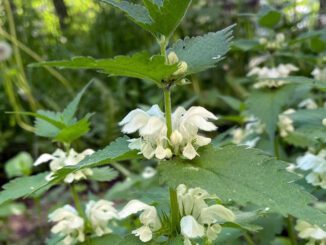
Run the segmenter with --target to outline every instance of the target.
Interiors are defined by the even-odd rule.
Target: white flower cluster
[[[218,204],[210,205],[206,204],[206,200],[211,199],[217,199],[217,197],[209,194],[204,190],[200,188],[188,188],[182,184],[177,187],[177,195],[180,217],[181,217],[180,224],[180,231],[184,238],[184,245],[191,245],[191,239],[202,238],[206,238],[211,242],[215,240],[222,229],[221,224],[235,221],[235,216],[233,212],[222,205]],[[155,207],[146,204],[138,200],[132,200],[127,204],[119,214],[121,219],[142,211],[139,218],[143,226],[133,231],[132,233],[139,237],[141,241],[146,242],[152,240],[154,232],[159,230],[162,225],[161,223]]]
[[[317,102],[310,98],[308,98],[302,101],[298,104],[298,108],[311,109],[317,109],[318,107]]]
[[[298,232],[298,235],[300,238],[309,240],[310,241],[306,244],[309,245],[315,245],[317,241],[319,245],[326,245],[326,232],[316,225],[312,225],[307,222],[300,220],[299,219],[295,227],[295,228]]]
[[[305,153],[305,155],[297,159],[297,164],[296,168],[298,168],[305,171],[311,171],[306,177],[306,181],[311,184],[315,186],[319,186],[324,189],[326,189],[326,150],[322,150],[316,155],[309,152]]]
[[[247,117],[246,123],[244,128],[238,128],[234,129],[231,133],[233,137],[232,142],[238,145],[244,145],[250,147],[250,148],[255,147],[256,143],[260,140],[260,135],[264,132],[265,126],[260,120],[253,116],[252,116],[248,118]]]
[[[0,62],[6,60],[10,58],[12,54],[12,50],[10,45],[6,42],[4,41],[0,41]]]
[[[229,209],[220,204],[216,204],[209,206],[206,202],[206,200],[211,199],[217,199],[217,197],[211,195],[206,191],[200,188],[188,188],[182,184],[177,187],[177,194],[178,198],[179,210],[181,216],[180,227],[181,233],[184,237],[184,245],[191,245],[190,239],[201,238],[205,237],[211,242],[215,240],[222,229],[221,224],[228,222],[235,222],[235,214]]]
[[[140,241],[147,242],[151,240],[153,236],[153,233],[161,228],[161,223],[159,218],[155,207],[142,202],[138,200],[132,200],[119,212],[119,216],[122,220],[123,219],[131,215],[136,213],[141,212],[139,219],[142,225],[141,227],[131,232],[134,234],[139,237]]]
[[[276,49],[281,48],[286,46],[285,39],[285,35],[282,33],[278,33],[275,38],[275,39],[271,41],[268,39],[264,37],[263,37],[259,39],[259,43],[262,45],[264,45],[269,49]]]
[[[94,153],[94,151],[90,149],[85,150],[81,153],[77,153],[76,151],[72,149],[67,153],[60,149],[57,149],[54,153],[50,154],[47,153],[43,154],[35,161],[34,166],[37,166],[43,163],[50,161],[50,164],[49,162],[51,173],[46,177],[47,181],[51,181],[56,171],[66,166],[71,166],[76,165],[85,158],[85,157]],[[64,182],[68,183],[72,183],[73,181],[77,181],[81,179],[85,179],[89,176],[93,174],[92,170],[90,168],[86,168],[69,174],[65,177]]]
[[[322,81],[326,81],[326,67],[324,68],[316,68],[311,72],[313,73],[311,73],[316,80]]]
[[[294,71],[298,71],[297,67],[291,64],[281,64],[276,67],[271,68],[265,67],[259,68],[261,67],[255,67],[249,71],[248,76],[251,76],[256,75],[259,79],[260,81],[254,84],[254,88],[258,89],[267,87],[268,88],[276,88],[281,86],[287,83],[287,81],[282,80],[278,80],[275,78],[283,78],[288,77],[290,73]]]
[[[140,137],[135,139],[131,139],[129,146],[132,149],[136,149],[148,159],[155,157],[158,159],[166,159],[170,158],[174,155],[181,155],[188,159],[193,159],[198,155],[197,150],[200,147],[210,143],[211,139],[198,134],[199,130],[206,131],[213,131],[218,128],[213,123],[208,121],[209,119],[213,120],[217,120],[216,116],[204,108],[198,106],[194,106],[187,110],[182,107],[178,107],[172,115],[172,127],[173,131],[169,140],[167,136],[167,128],[164,114],[160,109],[158,105],[153,105],[147,112],[140,109],[136,109],[132,111],[118,124],[122,126],[122,132],[129,134],[139,132]]]
[[[290,134],[288,133],[294,132],[295,129],[293,125],[293,121],[289,115],[290,115],[296,112],[295,111],[294,109],[289,109],[285,111],[278,116],[278,125],[281,137],[286,137]]]
[[[51,230],[52,233],[59,235],[62,239],[60,244],[67,245],[72,245],[85,240],[85,221],[78,213],[75,208],[69,205],[65,205],[64,207],[57,209],[49,215],[49,220],[56,223]],[[87,204],[86,209],[86,216],[90,224],[92,229],[96,236],[100,236],[111,233],[112,231],[108,226],[108,222],[113,219],[118,219],[118,213],[114,207],[113,208],[113,203],[105,200],[96,201],[91,201]]]

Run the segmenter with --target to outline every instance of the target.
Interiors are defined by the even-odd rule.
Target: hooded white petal
[[[205,233],[203,232],[205,231],[204,226],[200,225],[194,217],[190,215],[182,217],[182,218],[180,222],[181,234],[186,237],[189,238],[194,238],[203,237]]]
[[[53,155],[46,153],[44,154],[43,154],[38,158],[37,159],[34,163],[34,166],[37,166],[41,164],[42,163],[48,162],[49,161],[55,159],[55,157]]]
[[[188,143],[184,148],[182,153],[184,157],[191,160],[197,156],[198,154],[197,152],[191,143]]]
[[[147,242],[151,240],[152,238],[152,230],[147,226],[143,226],[137,229],[132,231],[132,235],[133,233],[134,235],[139,237],[139,239],[143,242]]]
[[[203,208],[201,212],[199,220],[201,221],[199,222],[206,224],[210,224],[224,222],[228,221],[229,222],[234,222],[235,220],[235,216],[233,212],[229,209],[221,205],[216,204],[205,208]]]

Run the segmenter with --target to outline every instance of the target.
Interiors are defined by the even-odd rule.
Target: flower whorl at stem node
[[[181,106],[177,108],[172,115],[172,130],[170,140],[167,136],[167,131],[166,120],[163,113],[157,105],[153,105],[147,112],[140,109],[136,109],[132,111],[118,124],[122,126],[122,132],[129,134],[138,131],[141,138],[131,139],[129,146],[132,149],[136,149],[148,159],[155,157],[158,159],[166,159],[170,158],[174,155],[181,155],[188,159],[193,159],[198,155],[197,150],[200,147],[210,143],[212,139],[199,135],[199,131],[214,131],[218,128],[212,123],[207,120],[217,120],[218,118],[213,114],[204,108],[198,106],[194,106],[187,110]]]

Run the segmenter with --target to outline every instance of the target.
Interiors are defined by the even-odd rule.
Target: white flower
[[[324,68],[316,68],[311,72],[313,73],[311,73],[316,80],[322,81],[326,81],[326,67]]]
[[[145,179],[149,179],[155,176],[157,172],[156,169],[153,168],[149,166],[147,167],[146,167],[142,173],[142,177]]]
[[[57,149],[54,153],[50,154],[47,153],[43,154],[35,161],[34,166],[37,166],[43,163],[50,161],[50,164],[49,162],[51,173],[45,178],[49,181],[52,180],[53,176],[57,170],[58,170],[66,166],[71,166],[76,165],[81,161],[87,156],[93,154],[94,152],[93,150],[89,149],[86,150],[81,153],[77,153],[72,149],[67,153],[60,149]],[[81,179],[86,179],[88,175],[89,176],[93,174],[92,170],[88,168],[86,168],[69,174],[65,177],[64,181],[67,183],[72,183],[73,181],[77,181]]]
[[[203,107],[194,106],[187,110],[182,107],[178,107],[172,115],[172,133],[170,139],[167,138],[167,128],[164,115],[156,104],[150,110],[146,111],[138,109],[131,111],[120,123],[122,127],[122,132],[129,133],[139,132],[140,138],[133,139],[129,140],[129,148],[134,149],[138,149],[143,156],[149,159],[155,157],[160,160],[170,158],[174,155],[181,155],[188,159],[192,159],[198,155],[197,150],[200,147],[210,143],[212,139],[199,135],[199,131],[213,131],[218,128],[211,122],[208,120],[215,120],[218,118]]]
[[[310,98],[309,98],[307,99],[306,99],[300,102],[298,105],[299,108],[313,109],[317,109],[318,107],[318,106],[314,100]]]
[[[62,244],[67,245],[74,244],[78,242],[82,242],[85,240],[84,229],[84,220],[79,216],[78,216],[77,212],[73,207],[69,205],[65,205],[65,206],[56,210],[49,215],[49,220],[57,224],[52,227],[51,232],[60,236],[63,237]]]
[[[278,120],[278,125],[280,132],[281,137],[287,137],[289,134],[290,133],[294,131],[295,129],[293,125],[293,120],[288,116],[290,115],[296,112],[295,111],[294,109],[288,109],[278,116],[279,122]]]
[[[291,64],[281,64],[276,67],[271,68],[265,67],[259,68],[261,67],[255,67],[249,71],[248,76],[251,76],[256,75],[259,79],[260,81],[254,84],[254,88],[258,89],[266,87],[270,88],[274,88],[279,87],[287,83],[286,81],[282,80],[276,80],[276,78],[283,78],[288,77],[290,73],[294,71],[298,71],[297,67]]]
[[[154,232],[160,229],[161,227],[161,223],[156,211],[155,207],[146,204],[138,200],[132,200],[119,212],[119,216],[122,220],[123,219],[133,214],[135,214],[139,212],[142,212],[139,217],[140,222],[144,225],[133,231],[132,230],[132,234],[134,234],[139,237],[142,242],[147,242],[151,240]]]
[[[196,238],[200,238],[206,236],[209,241],[212,241],[216,239],[222,228],[220,224],[222,224],[225,222],[231,222],[235,221],[235,216],[233,212],[222,205],[218,204],[213,205],[209,206],[206,202],[207,199],[217,199],[216,195],[211,195],[206,191],[200,188],[188,188],[182,184],[177,187],[177,195],[180,215],[181,215],[180,227],[181,233],[184,237],[184,245],[191,244],[190,239]]]
[[[316,241],[320,242],[321,245],[325,245],[326,243],[326,232],[316,225],[312,225],[302,220],[298,220],[296,225],[295,228],[298,232],[298,236],[303,239],[307,239],[309,240],[309,244],[315,244]]]
[[[322,123],[325,127],[326,125],[326,119],[325,117],[322,121]]]
[[[244,145],[250,148],[255,147],[255,146],[260,139],[260,136],[264,131],[265,126],[262,124],[260,120],[253,116],[249,116],[251,117],[246,118],[246,121],[245,128],[236,128],[231,131],[232,138],[233,136],[232,142],[239,145]]]
[[[326,189],[326,150],[322,150],[316,155],[315,155],[309,152],[305,153],[305,155],[297,159],[297,168],[301,169],[305,171],[310,171],[310,172],[306,177],[306,181],[311,184],[315,186],[319,186],[324,189]]]
[[[86,209],[86,214],[91,224],[93,229],[95,232],[97,236],[101,236],[105,234],[111,233],[112,231],[108,226],[108,222],[113,219],[118,219],[118,214],[117,210],[113,207],[113,203],[105,200],[100,200],[96,202],[95,201],[91,201],[87,204]]]
[[[177,76],[184,75],[186,73],[188,66],[187,68],[187,63],[183,61],[179,62],[179,58],[177,57],[176,53],[172,51],[168,55],[167,61],[168,59],[168,64],[172,64],[171,65],[179,63],[178,64],[178,70],[172,74],[175,76]]]
[[[0,62],[6,60],[10,58],[12,54],[12,50],[10,45],[6,42],[4,41],[0,41]]]

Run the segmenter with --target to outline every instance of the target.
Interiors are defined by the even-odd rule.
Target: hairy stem
[[[180,221],[179,208],[178,204],[177,193],[175,189],[174,188],[170,188],[169,190],[170,194],[170,199],[171,217],[171,223],[172,233],[173,235],[177,235],[178,233],[178,225]]]
[[[290,214],[287,218],[287,224],[288,232],[291,243],[291,245],[298,245],[297,238],[296,240],[296,235],[294,229],[293,218]]]
[[[164,98],[165,110],[165,114],[167,130],[167,136],[169,140],[172,133],[172,117],[171,100],[171,93],[170,89],[164,89]]]

